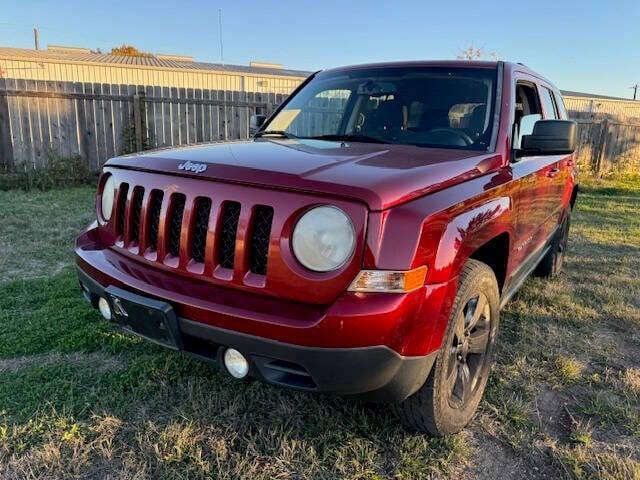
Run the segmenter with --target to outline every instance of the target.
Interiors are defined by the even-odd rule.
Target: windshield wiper
[[[293,139],[298,138],[298,137],[292,134],[282,130],[265,130],[267,131],[263,131],[257,132],[254,136],[254,138],[256,138],[267,135],[270,135],[283,137],[289,139]]]
[[[326,135],[322,135],[309,137],[305,137],[305,138],[317,140],[339,141],[372,143],[387,144],[392,143],[381,139],[365,135],[333,134],[328,134]]]

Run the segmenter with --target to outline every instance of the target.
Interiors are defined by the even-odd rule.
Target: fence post
[[[602,172],[605,156],[606,155],[607,141],[609,129],[609,121],[606,117],[601,124],[601,129],[599,138],[598,143],[598,153],[596,159],[595,168],[595,172],[594,172],[597,177],[600,177]]]
[[[143,133],[142,110],[142,104],[144,93],[139,92],[133,95],[134,126],[135,136],[135,141],[136,151],[139,152],[143,150]]]
[[[13,148],[10,130],[10,119],[8,107],[8,98],[6,95],[6,80],[0,77],[0,171],[4,172],[8,172],[13,163]]]

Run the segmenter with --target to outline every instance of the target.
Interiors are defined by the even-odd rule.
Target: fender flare
[[[511,233],[510,218],[512,211],[512,203],[509,196],[501,196],[480,204],[453,217],[446,227],[440,239],[429,277],[429,283],[441,283],[457,277],[468,259],[476,250],[497,236],[506,233]]]

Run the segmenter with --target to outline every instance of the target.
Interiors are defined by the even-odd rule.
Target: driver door
[[[520,77],[516,84],[515,110],[512,141],[514,154],[511,165],[513,177],[518,185],[514,198],[514,211],[517,212],[515,222],[514,257],[515,265],[526,266],[529,260],[535,260],[536,255],[545,244],[552,231],[552,219],[555,208],[550,173],[558,159],[547,156],[518,156],[522,136],[531,134],[534,123],[544,117],[535,78]]]

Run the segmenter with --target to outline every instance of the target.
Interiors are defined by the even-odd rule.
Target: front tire
[[[396,410],[403,423],[412,430],[429,433],[436,436],[441,436],[458,432],[470,422],[478,406],[487,382],[492,361],[499,319],[499,290],[495,275],[491,268],[484,263],[474,260],[469,260],[461,272],[458,290],[442,345],[431,373],[422,387],[408,399],[396,406]]]

